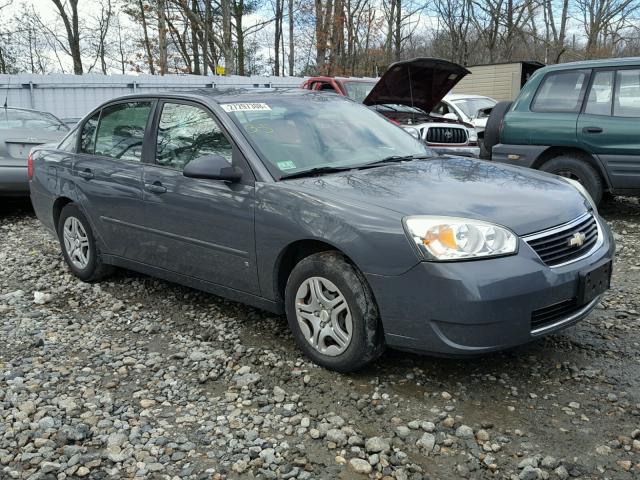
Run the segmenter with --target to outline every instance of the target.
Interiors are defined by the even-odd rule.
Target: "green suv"
[[[535,72],[514,102],[502,102],[496,105],[487,124],[485,141],[491,149],[492,160],[541,170],[577,180],[588,190],[595,202],[599,202],[605,192],[621,195],[640,195],[640,58],[628,58],[580,62],[549,66]]]

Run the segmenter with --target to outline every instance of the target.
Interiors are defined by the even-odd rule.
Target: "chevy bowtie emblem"
[[[582,232],[577,232],[568,240],[567,245],[570,247],[581,247],[584,243],[586,239],[586,235]]]

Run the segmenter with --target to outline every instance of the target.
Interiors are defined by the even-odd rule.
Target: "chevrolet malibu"
[[[29,158],[31,197],[37,216],[58,238],[69,270],[84,282],[98,281],[118,266],[190,286],[286,316],[295,341],[309,358],[327,368],[343,372],[357,369],[379,357],[385,346],[445,356],[475,355],[527,343],[579,321],[592,311],[609,285],[614,245],[610,231],[581,184],[545,173],[464,158],[439,157],[413,137],[368,108],[342,97],[295,89],[291,91],[260,91],[204,92],[129,96],[107,102],[85,117],[57,146],[35,147]]]

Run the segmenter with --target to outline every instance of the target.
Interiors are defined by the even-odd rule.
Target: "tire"
[[[576,180],[580,182],[590,194],[597,206],[603,198],[605,188],[603,180],[599,172],[590,164],[588,160],[577,155],[565,154],[551,159],[541,166],[540,170]]]
[[[509,101],[503,101],[497,103],[493,108],[485,126],[484,139],[484,147],[487,153],[490,155],[493,147],[500,142],[500,125],[510,107],[512,106],[513,102]]]
[[[328,369],[341,372],[349,372],[357,370],[378,358],[384,350],[384,337],[377,307],[370,289],[363,275],[338,252],[322,252],[305,257],[293,269],[288,279],[285,291],[285,309],[289,325],[298,346],[314,362]],[[337,303],[334,309],[321,306],[313,301],[313,285],[319,285],[324,302],[327,298]],[[314,328],[322,322],[326,322],[323,328]],[[312,335],[319,331],[327,335]],[[312,345],[315,337],[318,347]],[[349,314],[351,322],[346,321]]]
[[[63,208],[59,218],[57,230],[59,240],[65,261],[73,274],[84,282],[95,282],[104,278],[113,272],[114,268],[104,264],[88,220],[79,208],[71,202]],[[70,228],[70,239],[74,240],[74,246],[70,247],[65,242],[65,228]],[[75,223],[77,235],[73,237],[73,227]]]

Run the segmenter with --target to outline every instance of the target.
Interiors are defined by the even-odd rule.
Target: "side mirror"
[[[242,177],[243,172],[240,168],[232,166],[229,163],[224,157],[217,155],[208,155],[194,159],[185,166],[183,173],[184,177],[203,179],[220,180],[230,182],[238,182]]]
[[[444,118],[447,119],[457,121],[459,120],[458,116],[454,113],[449,112],[444,115]]]

